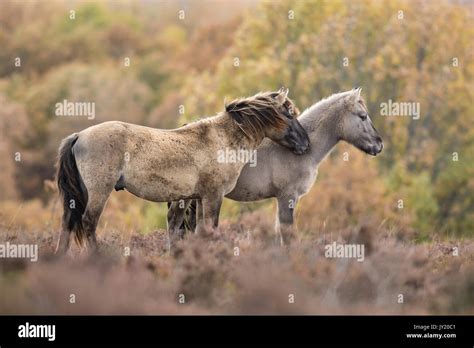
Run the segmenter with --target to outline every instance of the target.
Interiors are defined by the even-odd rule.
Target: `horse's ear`
[[[277,102],[282,105],[286,100],[289,90],[287,88],[283,87],[281,87],[277,96],[276,97]]]
[[[362,87],[358,87],[354,89],[353,90],[353,95],[356,100],[358,100],[360,98]]]

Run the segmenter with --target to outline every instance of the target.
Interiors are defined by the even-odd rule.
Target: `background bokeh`
[[[1,0],[0,5],[0,243],[38,245],[39,261],[0,257],[0,314],[231,314],[474,314],[474,218],[473,37],[473,1],[337,0],[220,1],[216,0],[45,1]],[[107,120],[118,120],[169,129],[223,110],[224,101],[285,85],[301,110],[334,93],[360,86],[374,124],[384,139],[385,147],[380,156],[373,158],[341,142],[320,167],[318,181],[297,207],[298,242],[288,250],[273,245],[275,204],[271,200],[246,204],[225,200],[220,221],[220,235],[211,241],[189,234],[170,251],[166,247],[166,205],[141,200],[124,191],[112,193],[97,230],[101,253],[92,263],[85,251],[74,246],[66,259],[53,256],[60,229],[61,206],[53,178],[57,149],[61,139],[73,132]],[[332,242],[364,244],[365,262],[324,257],[325,246]],[[66,99],[73,102],[95,102],[96,118],[55,116],[55,104]],[[420,119],[380,116],[380,105],[389,101],[420,103]],[[187,297],[185,306],[177,301],[180,295]],[[78,301],[70,303],[71,293]]]

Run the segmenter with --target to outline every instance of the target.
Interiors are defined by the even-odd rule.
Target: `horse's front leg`
[[[173,245],[179,240],[183,238],[185,233],[185,229],[183,224],[185,216],[186,211],[188,208],[190,201],[185,202],[184,199],[176,202],[169,202],[168,205],[167,223],[168,231],[168,245],[169,249]]]
[[[198,226],[203,225],[204,223],[204,217],[203,212],[202,201],[201,199],[197,199],[196,202],[196,226],[194,232],[197,233],[198,231]]]
[[[294,223],[294,212],[298,199],[296,195],[288,195],[286,196],[277,198],[278,202],[278,213],[275,226],[277,238],[280,245],[290,245],[295,238]]]
[[[202,212],[198,211],[198,219],[196,231],[198,234],[205,235],[212,235],[217,229],[219,220],[219,216],[223,198],[223,194],[213,194],[202,198],[201,203],[202,208]],[[202,218],[203,219],[199,220],[199,213],[202,213]]]
[[[197,200],[191,200],[191,202],[189,205],[185,218],[185,228],[193,233],[196,229],[197,213]]]

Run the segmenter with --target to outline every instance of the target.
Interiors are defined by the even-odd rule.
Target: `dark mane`
[[[275,128],[282,131],[286,126],[285,118],[297,116],[298,110],[290,99],[286,98],[283,107],[279,106],[276,98],[279,92],[261,92],[251,97],[238,99],[234,100],[225,106],[226,111],[248,137],[255,138],[265,137],[265,131],[266,127]],[[291,109],[295,110],[293,116],[287,112]]]

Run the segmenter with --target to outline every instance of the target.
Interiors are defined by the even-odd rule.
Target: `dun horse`
[[[220,163],[217,158],[219,151],[255,150],[266,136],[297,154],[302,154],[309,149],[309,137],[293,115],[295,107],[287,96],[288,90],[280,89],[280,91],[261,93],[249,98],[235,100],[225,106],[225,111],[215,116],[201,120],[173,130],[162,130],[116,121],[102,123],[73,134],[63,140],[59,149],[57,180],[64,207],[61,233],[57,248],[57,252],[66,252],[69,247],[70,234],[74,233],[77,243],[82,246],[85,240],[92,250],[97,250],[95,230],[103,209],[112,190],[126,190],[141,198],[158,202],[197,199],[202,201],[201,215],[198,219],[198,226],[216,226],[223,196],[232,190],[242,169],[246,162]]]
[[[299,199],[309,191],[316,179],[320,162],[325,158],[340,140],[344,140],[366,153],[375,156],[383,150],[383,141],[372,124],[366,107],[361,95],[361,88],[333,95],[316,103],[302,113],[298,120],[309,135],[311,142],[311,150],[303,156],[295,156],[285,149],[268,141],[264,141],[258,149],[257,158],[257,165],[253,167],[246,165],[242,171],[235,187],[226,197],[241,202],[254,201],[276,197],[278,204],[278,211],[276,221],[276,230],[282,244],[288,243],[293,235],[292,227],[294,220],[294,209]],[[194,229],[193,203],[186,214],[190,217],[187,223],[189,229]],[[180,233],[183,234],[184,225],[179,220]],[[170,225],[170,229],[178,229],[173,220]],[[169,212],[169,217],[178,214]],[[170,209],[179,209],[172,205]]]

